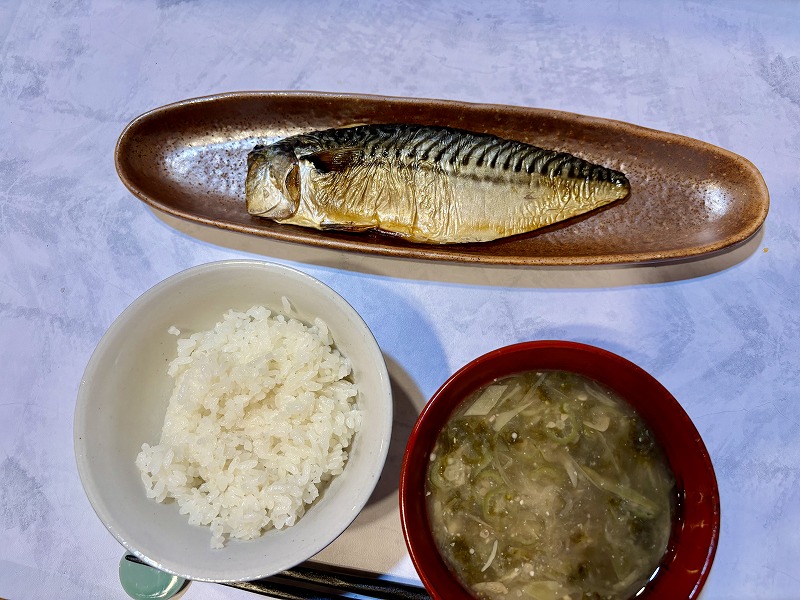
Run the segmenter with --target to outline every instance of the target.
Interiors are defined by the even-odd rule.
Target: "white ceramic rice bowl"
[[[74,445],[78,471],[88,499],[105,526],[129,551],[155,567],[191,580],[216,581],[243,581],[265,577],[291,567],[313,556],[335,539],[353,521],[368,500],[380,476],[388,449],[393,415],[390,383],[382,353],[370,330],[353,308],[332,289],[302,272],[277,264],[251,260],[235,260],[206,264],[185,270],[159,283],[134,301],[114,322],[99,343],[88,364],[78,393],[74,425]],[[260,538],[247,541],[229,540],[223,549],[210,548],[210,528],[191,525],[175,503],[159,503],[147,498],[135,460],[143,442],[157,444],[174,381],[167,374],[167,364],[176,356],[176,337],[167,331],[174,324],[184,335],[212,328],[229,308],[244,311],[257,304],[281,311],[283,295],[290,301],[293,315],[310,324],[317,315],[327,323],[337,347],[351,362],[359,391],[358,403],[363,415],[361,430],[356,434],[344,472],[332,481],[317,501],[294,526],[265,532]]]

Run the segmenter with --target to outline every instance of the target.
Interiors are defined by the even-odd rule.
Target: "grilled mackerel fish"
[[[401,124],[384,124],[331,129],[288,137],[269,145],[257,145],[248,155],[246,198],[248,213],[280,222],[319,229],[355,231],[376,230],[415,242],[437,244],[483,242],[527,232],[591,211],[627,196],[631,187],[626,177],[621,173],[570,155],[488,135],[450,128]]]

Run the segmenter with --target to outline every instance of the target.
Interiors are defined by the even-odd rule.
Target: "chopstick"
[[[283,583],[268,578],[247,582],[238,582],[222,583],[222,585],[281,600],[329,600],[335,598],[345,598],[340,593],[334,592],[335,596],[329,591],[324,594],[318,591],[302,587],[289,583]]]
[[[424,587],[387,579],[382,579],[379,575],[368,572],[329,566],[310,562],[306,562],[266,578],[244,582],[227,582],[222,585],[284,600],[324,600],[332,598],[346,598],[345,594],[355,594],[363,597],[385,600],[431,600]],[[134,556],[126,553],[126,559],[142,564],[147,564]]]
[[[294,586],[265,580],[257,580],[259,581],[247,582],[222,583],[222,585],[281,600],[326,600],[333,596],[323,596],[319,593],[315,591]],[[337,597],[342,597],[337,594]]]
[[[423,587],[381,578],[371,573],[307,562],[277,574],[274,579],[283,578],[291,581],[315,586],[326,589],[332,589],[378,599],[387,600],[431,600]]]

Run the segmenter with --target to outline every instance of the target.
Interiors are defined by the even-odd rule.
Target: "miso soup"
[[[480,598],[503,599],[527,598],[536,600],[623,599],[631,597],[647,583],[661,561],[669,540],[675,500],[675,481],[663,453],[648,427],[627,402],[609,389],[581,375],[562,371],[545,371],[520,374],[498,380],[474,394],[454,414],[440,434],[430,458],[427,485],[428,514],[440,552],[464,585]]]

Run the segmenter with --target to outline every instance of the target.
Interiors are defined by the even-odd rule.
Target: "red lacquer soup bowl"
[[[462,402],[479,389],[500,378],[527,371],[563,370],[578,373],[610,388],[626,400],[646,423],[661,446],[675,478],[675,501],[669,542],[660,564],[648,582],[634,595],[638,599],[660,600],[697,597],[710,571],[719,538],[720,520],[719,492],[712,464],[699,433],[677,400],[654,378],[635,364],[615,354],[593,346],[565,341],[534,341],[504,347],[475,359],[449,378],[433,396],[420,415],[411,434],[405,451],[400,480],[400,513],[405,540],[413,563],[424,585],[434,599],[445,600],[471,599],[475,597],[461,583],[440,553],[431,530],[426,498],[426,480],[431,454],[439,433]]]

